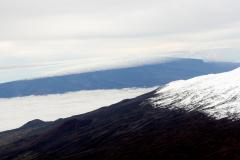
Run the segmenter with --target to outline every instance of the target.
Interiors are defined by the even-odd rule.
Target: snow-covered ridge
[[[220,119],[220,118],[229,117],[240,118],[240,68],[239,68],[232,71],[218,74],[214,74],[202,76],[194,78],[187,80],[181,80],[173,82],[168,84],[162,88],[158,89],[156,97],[152,99],[152,103],[157,107],[183,108],[189,111],[195,110],[202,111],[210,115]]]

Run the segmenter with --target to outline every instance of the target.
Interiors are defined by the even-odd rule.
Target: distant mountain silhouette
[[[217,63],[205,62],[201,60],[191,59],[176,59],[174,60],[157,64],[152,64],[128,68],[115,69],[84,73],[51,77],[42,78],[30,80],[24,80],[5,83],[0,84],[0,98],[6,98],[22,96],[37,95],[55,94],[68,92],[75,91],[85,90],[106,89],[116,89],[134,87],[150,87],[162,85],[175,80],[184,79],[188,79],[197,76],[206,74],[223,72],[232,70],[240,66],[240,64],[230,63]]]
[[[173,109],[157,107],[153,107],[149,102],[149,98],[156,96],[155,91],[136,98],[120,102],[111,106],[102,108],[95,111],[65,119],[60,119],[54,122],[44,122],[37,120],[31,122],[18,129],[0,133],[0,156],[1,160],[97,160],[132,160],[136,159],[141,160],[207,160],[236,160],[240,158],[240,135],[240,124],[239,120],[223,119],[218,120],[197,110],[191,111],[187,111],[183,109]]]

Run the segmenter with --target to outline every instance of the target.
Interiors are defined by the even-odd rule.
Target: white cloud
[[[84,73],[88,72],[104,70],[118,68],[123,68],[135,66],[139,66],[145,64],[159,63],[167,61],[172,58],[164,58],[161,56],[150,56],[143,55],[137,58],[125,55],[120,57],[118,56],[104,57],[84,57],[80,59],[72,60],[55,61],[50,63],[36,63],[25,65],[7,65],[0,67],[0,83],[19,80],[39,78],[53,76],[64,75],[78,73]]]
[[[16,98],[6,99],[0,99],[0,106],[2,106],[0,112],[0,131],[11,129],[18,127],[31,120],[36,119],[41,119],[46,121],[50,121],[55,120],[59,118],[63,118],[84,113],[97,109],[101,107],[113,104],[118,102],[124,99],[132,98],[137,96],[154,90],[154,88],[128,88],[130,89],[110,90],[105,90],[83,91],[56,95],[42,96],[33,96]]]
[[[144,55],[149,57],[154,55],[161,56],[179,56],[212,59],[214,53],[204,54],[205,50],[221,50],[213,60],[226,60],[230,61],[235,60],[239,54],[240,32],[240,2],[235,0],[180,0],[113,0],[90,0],[86,1],[80,0],[44,0],[40,1],[34,0],[0,0],[0,67],[6,67],[6,65],[20,65],[46,63],[57,61],[97,57],[134,57],[138,58]],[[236,52],[229,55],[227,48]]]

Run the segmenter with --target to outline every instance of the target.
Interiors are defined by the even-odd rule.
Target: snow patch
[[[240,68],[239,68],[232,71],[218,74],[214,74],[202,76],[194,78],[187,80],[181,80],[172,82],[161,88],[156,92],[157,96],[151,100],[156,107],[183,108],[188,111],[198,110],[220,119],[220,118],[231,117],[233,118],[240,117]]]

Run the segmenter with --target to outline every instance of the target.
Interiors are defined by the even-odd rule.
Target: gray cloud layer
[[[81,58],[85,57],[116,56],[128,55],[133,57],[144,54],[149,56],[156,55],[173,56],[196,57],[214,60],[226,60],[230,61],[235,60],[240,61],[236,57],[239,53],[240,31],[240,2],[236,0],[149,0],[90,0],[86,1],[80,0],[43,0],[39,1],[35,0],[0,0],[0,64],[8,63],[13,64],[18,63],[22,64],[60,60]]]

